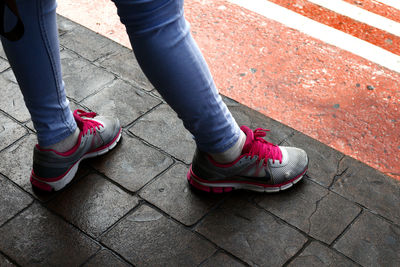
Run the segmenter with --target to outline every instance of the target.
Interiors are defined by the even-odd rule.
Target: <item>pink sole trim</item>
[[[43,178],[36,176],[33,170],[32,170],[31,174],[30,181],[32,185],[33,186],[43,191],[47,191],[50,192],[54,190],[54,188],[48,183],[52,183],[60,181],[67,177],[70,171],[74,168],[76,164],[79,164],[81,160],[82,160],[92,153],[100,152],[101,151],[117,143],[118,142],[121,135],[122,128],[121,127],[118,133],[111,142],[106,145],[103,146],[89,152],[88,152],[82,156],[79,160],[70,167],[67,172],[60,176],[53,178]],[[98,155],[102,155],[103,153],[101,154],[96,154]]]
[[[308,169],[307,167],[301,174],[290,180],[284,183],[275,185],[267,185],[253,182],[225,180],[216,182],[214,181],[210,181],[202,179],[195,175],[192,170],[192,166],[190,166],[190,169],[187,174],[187,179],[190,185],[198,189],[206,192],[215,193],[220,193],[229,192],[235,189],[240,189],[242,188],[255,191],[259,191],[259,190],[248,188],[244,188],[243,185],[248,185],[268,189],[264,192],[276,192],[274,191],[268,191],[271,190],[277,189],[276,191],[286,190],[292,186],[296,183],[300,181]],[[224,184],[228,184],[231,186],[220,186]]]
[[[43,191],[47,191],[50,192],[54,189],[51,186],[43,182],[39,181],[35,179],[31,176],[30,179],[31,184],[35,187]]]
[[[187,177],[189,184],[199,190],[207,192],[218,193],[225,193],[230,192],[235,188],[229,187],[213,187],[205,186],[199,183],[194,179],[191,178],[191,175],[190,170],[187,174]]]

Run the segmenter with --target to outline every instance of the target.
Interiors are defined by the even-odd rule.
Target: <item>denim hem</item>
[[[67,125],[66,129],[64,131],[57,135],[56,136],[52,136],[52,138],[46,138],[48,137],[47,133],[45,137],[40,137],[38,134],[38,140],[39,146],[43,146],[42,147],[46,146],[50,146],[55,144],[63,140],[69,136],[74,133],[77,127],[77,126],[74,120],[71,124]]]
[[[241,129],[237,126],[236,129],[237,129],[235,134],[230,138],[226,141],[224,143],[210,146],[211,145],[201,145],[197,144],[198,149],[204,152],[209,153],[221,153],[226,151],[232,147],[238,140],[240,136]]]

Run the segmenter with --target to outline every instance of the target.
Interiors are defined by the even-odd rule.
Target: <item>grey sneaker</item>
[[[276,192],[287,189],[291,187],[302,179],[308,168],[308,158],[305,151],[294,147],[280,147],[268,142],[262,138],[266,135],[266,129],[257,128],[254,132],[245,126],[240,127],[247,137],[242,153],[235,161],[227,164],[220,164],[216,162],[206,153],[196,150],[190,169],[187,175],[187,179],[192,186],[203,191],[218,193],[228,192],[234,189],[244,189],[262,192]]]
[[[38,144],[34,147],[33,160],[33,167],[30,179],[32,185],[40,190],[49,191],[57,191],[63,188],[72,180],[76,173],[80,162],[84,159],[101,155],[115,147],[121,136],[121,127],[118,119],[108,117],[98,116],[93,112],[89,113],[81,110],[74,110],[74,117],[81,132],[76,145],[69,151],[61,153],[51,149],[41,149]]]

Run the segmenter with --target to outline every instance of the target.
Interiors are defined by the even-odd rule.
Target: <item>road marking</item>
[[[359,7],[363,9],[384,17],[393,21],[400,23],[400,10],[395,8],[388,5],[386,5],[375,0],[365,0],[361,1],[349,0],[341,0],[346,2]]]
[[[400,10],[400,1],[398,0],[376,0],[376,1],[386,5],[390,6],[399,10]]]
[[[391,20],[363,9],[343,1],[339,0],[307,0],[310,2],[318,5],[333,11],[337,13],[351,18],[387,32],[400,37],[400,23]]]
[[[289,27],[297,30],[311,36],[312,37],[350,52],[394,71],[400,73],[400,56],[385,50],[353,36],[340,31],[305,17],[278,5],[265,0],[226,0],[263,16],[281,23]]]
[[[292,0],[268,0],[268,1],[290,10],[308,18],[358,38],[400,56],[400,37],[364,23],[344,15],[339,14],[336,12],[309,1],[296,1],[294,5]],[[367,10],[371,12],[378,11],[380,12],[385,11],[395,16],[400,17],[400,12],[396,9],[386,6],[386,10],[383,9],[380,3],[373,4],[374,8],[372,10],[371,7],[372,1],[367,0],[362,2],[356,2],[361,4],[363,9],[367,7]],[[391,20],[397,21],[392,15]],[[379,4],[379,8],[375,7]],[[348,2],[349,0],[344,0]]]

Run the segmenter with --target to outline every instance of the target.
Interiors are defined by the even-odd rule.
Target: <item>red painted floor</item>
[[[206,57],[220,92],[283,123],[288,125],[346,154],[356,158],[395,178],[400,179],[400,120],[399,116],[400,102],[400,74],[311,37],[223,0],[186,0],[186,17],[191,22],[193,34]],[[372,43],[396,54],[400,53],[400,43],[398,37],[339,15],[303,0],[289,1],[281,0],[272,1],[304,15]],[[59,4],[59,13],[119,42],[128,47],[129,42],[116,14],[114,5],[109,0],[61,0]],[[360,2],[381,15],[392,9],[386,6],[371,6],[375,1],[349,1]],[[391,12],[391,19],[400,21],[399,12]],[[297,9],[300,4],[307,8]]]

